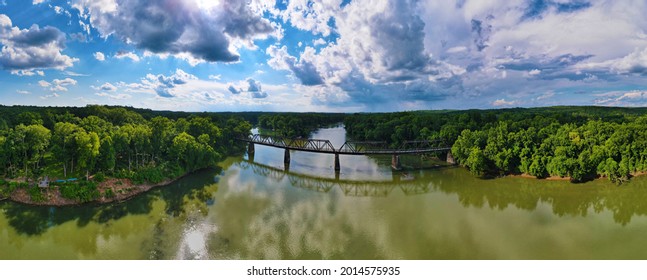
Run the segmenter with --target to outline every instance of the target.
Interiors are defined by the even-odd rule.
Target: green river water
[[[0,259],[647,259],[647,176],[637,177],[619,187],[604,179],[582,184],[511,177],[486,180],[476,178],[461,168],[451,167],[391,172],[390,157],[341,156],[341,175],[335,179],[332,155],[293,152],[289,173],[283,170],[283,150],[257,145],[253,163],[245,157],[232,157],[220,162],[220,169],[197,172],[168,186],[155,189],[123,203],[59,208],[26,206],[10,202],[0,202]],[[343,128],[327,128],[314,133],[313,138],[330,139],[337,148],[346,140]],[[420,164],[418,157],[403,157],[404,166]]]

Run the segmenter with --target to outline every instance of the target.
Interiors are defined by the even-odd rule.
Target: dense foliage
[[[165,178],[206,167],[213,166],[224,155],[244,150],[244,146],[234,139],[247,136],[251,128],[250,123],[241,118],[230,115],[226,117],[215,113],[202,113],[196,114],[169,112],[159,112],[119,107],[91,106],[80,108],[49,108],[16,106],[12,107],[0,106],[0,177],[6,178],[47,176],[56,178],[85,177],[100,171],[101,178],[105,175],[129,177],[138,182],[159,182]]]
[[[346,128],[351,137],[361,140],[389,140],[394,147],[405,140],[425,139],[432,140],[440,139],[452,147],[452,153],[457,162],[466,167],[476,176],[490,176],[525,173],[541,178],[551,176],[568,177],[577,182],[604,176],[615,182],[622,182],[635,173],[647,171],[647,117],[645,108],[564,107],[548,108],[430,112],[409,112],[386,114],[356,114],[348,117],[345,122]]]

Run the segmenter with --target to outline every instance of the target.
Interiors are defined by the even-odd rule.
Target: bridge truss
[[[387,143],[382,141],[347,141],[337,150],[329,140],[317,139],[306,139],[302,138],[292,139],[274,136],[268,136],[255,134],[247,138],[243,138],[238,140],[250,143],[295,150],[323,153],[349,155],[391,154],[417,154],[435,152],[442,152],[449,151],[452,147],[444,146],[438,141],[406,141],[398,148],[392,148],[388,147]]]

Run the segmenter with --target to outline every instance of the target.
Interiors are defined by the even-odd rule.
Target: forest
[[[244,145],[234,139],[248,136],[252,125],[241,117],[230,115],[225,117],[217,114],[169,114],[151,111],[141,114],[131,108],[98,106],[55,108],[12,106],[1,106],[0,111],[0,179],[0,196],[8,194],[27,183],[11,181],[12,178],[36,179],[47,176],[51,179],[86,178],[94,177],[98,181],[106,177],[127,178],[139,183],[155,183],[206,167],[214,167],[223,156],[244,151]],[[61,195],[88,201],[96,197],[96,192],[92,190],[93,195],[86,197],[87,193],[72,193],[83,188],[68,188],[68,184],[62,184]],[[74,184],[93,189],[90,183],[80,181]],[[35,190],[30,189],[33,198],[39,196]]]
[[[601,177],[605,177],[614,182],[621,183],[633,176],[647,170],[647,108],[575,107],[547,107],[546,108],[451,111],[423,111],[380,114],[354,114],[347,117],[344,123],[350,137],[357,140],[387,140],[395,147],[407,140],[439,140],[452,147],[452,153],[457,163],[468,168],[475,176],[492,177],[515,174],[525,174],[543,178],[552,176],[566,178],[574,182],[582,182]]]
[[[491,177],[519,174],[527,174],[538,178],[555,177],[569,178],[572,182],[581,182],[601,177],[620,183],[647,170],[647,108],[573,107],[523,108],[491,110],[437,111],[422,111],[387,113],[358,113],[352,114],[235,112],[213,113],[205,112],[191,113],[91,105],[84,107],[56,107],[0,106],[0,197],[9,195],[14,188],[25,187],[25,179],[35,181],[46,176],[52,179],[81,178],[95,178],[75,183],[93,190],[92,181],[99,181],[105,178],[128,178],[137,183],[148,182],[155,183],[200,169],[215,166],[224,156],[243,153],[246,146],[235,139],[248,136],[253,125],[260,128],[261,132],[290,138],[305,137],[319,127],[336,124],[343,121],[350,139],[386,141],[394,148],[409,140],[430,140],[452,147],[451,151],[457,163],[467,168],[476,176]],[[61,184],[61,194],[90,201],[97,196],[96,192],[74,193],[80,189]],[[30,188],[30,194],[37,198],[39,193]]]
[[[32,201],[44,200],[34,182],[46,177],[56,185],[63,197],[76,199],[80,201],[91,201],[99,197],[95,184],[109,178],[125,178],[137,183],[156,183],[200,169],[214,167],[224,156],[244,153],[245,145],[235,139],[249,136],[253,123],[265,133],[287,137],[306,137],[314,130],[322,126],[342,122],[345,114],[307,113],[227,112],[195,112],[157,111],[127,107],[90,105],[85,107],[0,106],[0,198],[9,196],[16,188],[28,188]],[[55,181],[75,178],[73,183]]]

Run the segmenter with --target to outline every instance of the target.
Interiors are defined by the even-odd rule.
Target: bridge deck
[[[322,153],[346,155],[382,155],[405,154],[420,154],[425,153],[449,151],[452,147],[430,147],[433,142],[425,141],[406,141],[405,145],[409,144],[413,147],[407,148],[393,149],[385,148],[386,143],[382,142],[361,142],[349,141],[337,149],[331,144],[329,140],[315,139],[288,139],[277,137],[273,137],[257,135],[250,136],[252,137],[239,139],[241,141],[262,145],[293,150]]]

